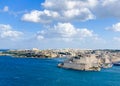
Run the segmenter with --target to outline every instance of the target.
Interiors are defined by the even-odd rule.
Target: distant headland
[[[0,56],[4,55],[9,56],[21,58],[25,57],[28,58],[26,57],[39,58],[61,58],[65,57],[68,59],[63,62],[59,64],[58,63],[58,67],[73,69],[77,70],[94,71],[100,71],[102,67],[103,68],[108,68],[112,67],[113,64],[119,62],[120,62],[120,50],[105,49],[101,50],[102,49],[92,50],[88,49],[84,50],[80,49],[52,49],[40,50],[36,48],[34,48],[32,49],[15,50],[10,50],[0,51]]]

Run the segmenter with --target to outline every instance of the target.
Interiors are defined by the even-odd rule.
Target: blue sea
[[[120,66],[113,66],[112,68],[108,69],[103,69],[102,71],[98,72],[89,72],[72,70],[59,68],[58,69],[57,64],[63,60],[63,59],[56,58],[54,59],[47,59],[29,58],[15,58],[7,56],[0,56],[0,86],[120,86]]]

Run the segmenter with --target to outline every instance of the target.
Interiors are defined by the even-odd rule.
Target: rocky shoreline
[[[87,71],[99,71],[103,68],[111,68],[113,64],[112,63],[110,60],[111,59],[105,58],[98,58],[91,56],[91,57],[77,56],[75,57],[73,57],[63,62],[58,64],[58,68],[59,67],[70,69],[80,70]]]
[[[112,67],[113,63],[115,63],[120,62],[120,50],[108,50],[110,49],[102,50],[88,50],[72,49],[53,49],[41,50],[37,49],[34,49],[30,50],[9,50],[1,52],[0,51],[0,56],[4,55],[9,56],[11,56],[21,58],[27,57],[36,58],[60,58],[65,57],[68,59],[63,62],[59,64],[58,63],[58,67],[66,68],[71,69],[79,70],[90,71],[99,71],[103,68],[108,68]]]

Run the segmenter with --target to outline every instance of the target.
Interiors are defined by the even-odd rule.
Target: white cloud
[[[9,11],[9,7],[8,6],[4,6],[3,10],[4,12],[8,12]]]
[[[85,21],[95,19],[96,17],[99,18],[106,18],[111,17],[116,18],[120,18],[120,10],[119,12],[120,5],[119,0],[44,0],[46,1],[41,4],[44,8],[44,10],[34,10],[30,12],[23,15],[22,20],[27,21],[33,22],[37,22],[44,23],[54,21],[62,22],[65,21],[63,22],[80,21]]]
[[[115,32],[120,32],[120,22],[115,24],[114,24],[110,27],[105,28],[108,30],[111,30]]]
[[[86,21],[92,19],[94,19],[95,18],[93,14],[90,12],[88,8],[84,8],[80,9],[74,9],[68,10],[61,12],[46,10],[42,11],[34,10],[29,13],[27,13],[22,16],[22,20],[25,21],[33,22],[38,23],[36,22],[44,23],[48,23],[54,21],[77,21],[75,20],[80,21]]]
[[[0,31],[6,31],[12,29],[10,25],[0,24]]]
[[[77,8],[81,8],[86,7],[84,8],[89,7],[91,8],[97,5],[98,3],[98,1],[96,0],[56,0],[58,1],[54,0],[45,0],[45,2],[41,4],[43,5],[41,6],[45,6],[43,7],[50,10],[58,10],[56,11],[61,10],[67,10]],[[61,2],[62,2],[62,3],[61,4]]]
[[[67,41],[70,40],[78,39],[79,40],[87,38],[97,38],[97,36],[92,32],[94,31],[89,30],[86,28],[76,28],[70,23],[59,23],[56,25],[54,25],[54,27],[49,28],[45,30],[40,31],[36,34],[37,38],[41,40],[42,39],[52,39],[61,40],[61,39],[66,41],[67,39]]]
[[[14,40],[20,37],[23,33],[22,32],[13,30],[11,26],[9,25],[4,24],[0,24],[0,38],[3,39],[7,39],[5,38],[9,39]]]
[[[110,17],[116,18],[120,18],[120,10],[119,12],[120,5],[120,1],[118,0],[98,0],[99,2],[99,4],[95,7],[94,7],[93,11],[97,17],[110,18],[108,17],[112,18]]]
[[[0,12],[9,12],[9,7],[8,6],[4,6],[1,10],[0,8]]]
[[[94,16],[88,8],[83,8],[81,9],[74,9],[68,10],[64,12],[63,11],[63,16],[65,21],[71,20],[72,21],[76,20],[81,21],[85,21],[96,18]]]
[[[45,0],[44,4],[43,2],[42,5],[44,8],[44,10],[42,11],[38,10],[34,10],[29,13],[27,13],[22,16],[22,20],[32,22],[39,22],[44,23],[52,21],[77,21],[75,20],[80,21],[85,21],[90,20],[95,18],[96,17],[92,14],[91,9],[93,7],[97,4],[97,1],[96,0],[92,1],[94,0],[85,0],[87,1],[79,0],[56,0],[58,1],[54,0]]]
[[[45,23],[50,22],[51,17],[52,19],[56,19],[59,15],[57,12],[46,10],[42,11],[34,10],[29,13],[23,15],[22,20],[32,22],[40,22]]]
[[[80,20],[78,21],[85,21],[90,20],[95,18],[96,15],[97,18],[101,17],[106,18],[111,17],[116,18],[120,18],[120,14],[119,7],[120,9],[120,4],[119,0],[56,0],[58,1],[54,0],[46,0],[44,1],[46,2],[42,3],[42,7],[43,5],[45,9],[52,10],[56,11],[61,14],[63,13],[68,15],[68,17],[70,17],[69,15],[74,15],[72,16],[71,17],[72,21],[78,19]],[[83,9],[86,9],[86,11],[84,11],[84,13],[80,11]],[[80,15],[75,15],[78,13]],[[69,19],[69,18],[65,20],[68,20],[69,22]],[[83,15],[87,15],[88,16],[83,16]],[[79,12],[77,11],[75,10],[79,10]],[[64,17],[64,15],[61,16]]]
[[[40,12],[36,10],[32,11],[31,12],[31,13],[24,14],[24,17],[23,15],[22,20],[35,22],[39,22],[40,20],[40,18],[39,17],[41,12]]]
[[[22,12],[24,13],[21,19],[24,21],[34,22],[34,23],[38,22],[43,23],[48,23],[53,21],[53,22],[55,21],[60,22],[64,22],[62,21],[66,22],[79,21],[85,21],[95,19],[97,16],[97,18],[102,17],[106,18],[107,17],[111,17],[120,18],[120,10],[119,12],[120,5],[119,0],[45,0],[41,5],[43,6],[44,10],[33,10],[29,12]],[[8,11],[9,10],[8,6],[5,6],[4,9],[4,11]],[[11,12],[11,14],[16,14],[13,12]]]

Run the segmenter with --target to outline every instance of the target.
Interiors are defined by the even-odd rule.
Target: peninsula
[[[1,50],[0,55],[9,55],[11,56],[20,58],[24,57],[28,58],[26,57],[39,58],[61,58],[65,57],[68,59],[63,62],[58,64],[58,67],[73,69],[77,70],[92,71],[100,71],[102,67],[103,68],[108,68],[112,67],[113,64],[119,62],[120,62],[120,50],[116,50],[106,49],[102,50],[98,49],[96,50],[92,50],[88,49],[90,50],[73,49],[52,49],[40,50],[36,48],[32,48],[34,49],[29,50],[31,49],[17,50],[12,50],[2,51]]]

